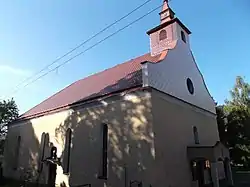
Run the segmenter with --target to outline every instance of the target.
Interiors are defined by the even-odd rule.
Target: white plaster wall
[[[39,182],[46,183],[48,175],[48,167],[44,165],[42,172],[39,176],[37,171],[42,132],[49,133],[49,142],[53,143],[57,148],[57,154],[59,158],[63,154],[65,133],[69,126],[72,130],[72,137],[70,161],[70,175],[63,174],[62,166],[57,166],[56,186],[64,183],[68,186],[75,186],[89,183],[96,187],[110,186],[111,187],[123,186],[126,181],[134,180],[143,181],[143,185],[148,186],[151,184],[156,187],[161,186],[160,182],[154,180],[158,174],[158,169],[155,163],[154,134],[152,124],[151,93],[144,91],[136,91],[136,92],[118,95],[107,99],[98,101],[63,111],[22,122],[11,127],[8,132],[7,141],[5,152],[4,171],[4,176],[18,180],[23,173],[21,167],[26,170],[30,168],[34,174],[33,181],[39,178]],[[102,144],[101,139],[101,126],[102,122],[108,124],[109,139],[108,146],[108,180],[103,180],[97,178],[101,167],[100,162],[102,157],[100,153]],[[17,136],[21,136],[21,141],[20,152],[18,158],[18,169],[13,171],[12,162],[12,158],[16,158],[12,150],[16,144]],[[49,146],[45,150],[45,157],[49,156]],[[126,179],[124,175],[126,166]]]
[[[190,48],[190,41],[189,36],[185,30],[176,22],[175,22],[173,27],[174,29],[174,34],[175,32],[174,37],[174,39],[177,40],[177,39],[181,40],[181,32],[182,30],[185,34],[186,38],[186,43]]]
[[[154,137],[156,157],[157,158],[156,163],[158,167],[158,174],[156,180],[158,180],[167,187],[171,186],[174,187],[195,187],[192,185],[192,176],[190,166],[190,162],[188,159],[187,150],[187,146],[194,145],[195,143],[193,132],[193,127],[197,126],[200,145],[214,145],[219,139],[219,135],[216,120],[216,116],[199,108],[186,104],[183,102],[156,90],[152,88],[152,104],[153,124],[155,136]]]
[[[57,156],[60,157],[63,151],[64,145],[64,141],[60,136],[56,136],[55,129],[64,124],[65,120],[71,115],[72,110],[66,110],[57,113],[36,118],[23,122],[9,128],[7,139],[7,142],[5,150],[4,172],[4,176],[16,179],[21,179],[26,170],[32,171],[33,179],[34,181],[37,176],[38,162],[40,149],[41,139],[42,133],[49,133],[49,142],[54,144],[57,148]],[[13,170],[10,166],[12,156],[10,151],[16,144],[15,140],[17,136],[21,136],[20,152],[18,156],[18,163],[17,170]],[[68,176],[63,174],[63,170],[62,167],[57,167],[57,173],[56,184],[63,182],[68,186]],[[46,183],[48,175],[47,176],[48,167],[45,165],[43,165],[43,169],[39,177],[39,183]],[[46,146],[45,149],[45,156],[43,157],[48,157],[50,154],[50,148]]]
[[[211,112],[215,114],[215,104],[206,87],[201,74],[195,62],[190,49],[188,43],[184,43],[182,40],[178,40],[175,48],[167,52],[167,55],[164,60],[159,63],[154,64],[152,63],[147,63],[143,65],[147,67],[147,74],[144,74],[143,80],[146,80],[144,86],[150,86],[156,89],[185,101],[199,107]],[[192,96],[188,91],[186,83],[187,78],[189,78],[192,80],[194,87],[194,93]]]

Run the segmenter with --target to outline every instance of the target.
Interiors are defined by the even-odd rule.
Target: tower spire
[[[161,24],[162,24],[173,19],[175,14],[169,6],[169,0],[164,0],[163,2],[162,11],[160,12]]]

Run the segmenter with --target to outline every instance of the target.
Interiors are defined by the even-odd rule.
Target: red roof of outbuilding
[[[20,116],[22,118],[30,117],[60,108],[68,106],[76,102],[82,101],[93,98],[98,97],[115,92],[131,88],[142,85],[142,78],[141,63],[146,61],[155,63],[161,61],[162,57],[161,55],[153,56],[149,53],[131,60],[90,76],[75,82],[44,101]]]

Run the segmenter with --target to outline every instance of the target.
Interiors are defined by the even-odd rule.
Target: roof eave
[[[177,18],[175,18],[158,26],[148,31],[147,34],[149,35],[169,25],[175,22],[176,22],[189,34],[191,34],[191,31]]]
[[[75,103],[63,106],[58,107],[53,109],[44,111],[42,112],[36,113],[31,115],[23,116],[20,118],[19,118],[8,125],[13,125],[17,123],[22,122],[26,120],[29,120],[34,118],[41,117],[45,115],[51,114],[62,111],[68,109],[69,109],[77,105],[81,105],[86,103],[95,101],[95,100],[104,98],[112,96],[116,94],[121,93],[123,92],[132,90],[137,88],[141,88],[142,86],[142,84],[139,84],[139,85],[125,89],[114,92],[107,94],[91,98],[90,98],[75,102]]]

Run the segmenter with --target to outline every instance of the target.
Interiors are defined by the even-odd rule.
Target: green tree
[[[16,104],[14,100],[12,98],[11,100],[5,101],[0,101],[0,142],[0,154],[3,150],[3,142],[6,135],[8,129],[7,125],[13,121],[13,120],[17,119],[18,115],[18,109]]]
[[[14,100],[12,98],[11,100],[5,101],[0,102],[0,138],[4,137],[6,135],[7,129],[7,124],[11,122],[16,119],[17,119],[18,115],[18,109],[16,104]]]
[[[246,167],[250,167],[250,85],[242,77],[238,76],[236,79],[235,84],[233,88],[230,92],[231,97],[230,100],[226,100],[224,106],[219,106],[216,108],[217,114],[217,120],[220,137],[223,142],[229,146],[232,160],[235,165],[241,164]]]
[[[227,131],[226,130],[227,136],[227,143],[229,146],[231,150],[231,155],[232,161],[236,164],[240,164],[244,166],[245,167],[250,167],[250,138],[248,130],[249,128],[249,122],[250,116],[248,111],[242,108],[234,108],[227,116],[227,121],[228,121],[226,125]]]
[[[236,108],[239,109],[249,110],[250,108],[250,84],[245,81],[241,76],[237,76],[236,79],[235,84],[233,88],[230,92],[231,98],[231,100],[226,100],[225,103],[226,103],[225,107],[225,111],[229,113],[231,111]]]
[[[224,142],[222,143],[227,144],[227,135],[226,130],[227,132],[226,127],[226,116],[224,112],[224,106],[222,105],[220,105],[216,107],[217,119],[218,129],[221,142]]]

